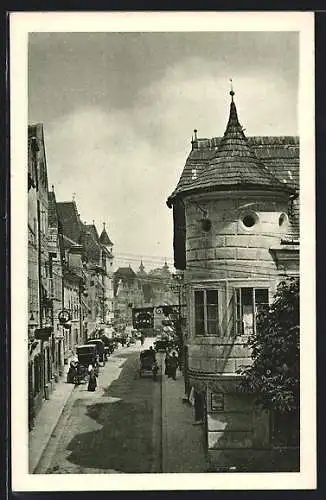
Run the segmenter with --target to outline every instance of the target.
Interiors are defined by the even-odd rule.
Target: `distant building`
[[[105,302],[104,320],[108,327],[112,327],[114,318],[114,300],[113,277],[113,268],[114,262],[113,247],[113,243],[110,239],[106,230],[105,223],[103,223],[103,228],[99,239],[102,249],[102,262],[106,272],[104,276]]]
[[[142,291],[139,287],[137,276],[130,266],[128,267],[120,267],[115,271],[113,283],[114,291],[114,327],[118,332],[122,332],[126,326],[132,326],[132,308],[141,303],[143,298]]]
[[[299,142],[297,137],[252,137],[247,139],[239,122],[232,92],[232,98],[228,123],[223,138],[199,139],[195,130],[192,147],[177,187],[166,203],[173,209],[175,266],[184,276],[183,291],[188,305],[184,324],[186,379],[186,389],[195,388],[195,418],[206,421],[208,455],[212,463],[228,467],[251,460],[257,464],[264,456],[273,457],[275,442],[273,432],[273,415],[258,411],[254,405],[255,396],[239,392],[240,375],[236,371],[251,363],[251,354],[246,344],[249,334],[255,332],[257,312],[272,301],[277,284],[286,276],[299,274]],[[291,443],[286,444],[284,451],[291,454]]]
[[[179,300],[178,293],[174,286],[173,276],[166,262],[160,267],[146,271],[143,262],[141,261],[137,274],[131,267],[120,267],[114,274],[115,318],[116,327],[123,329],[124,326],[132,324],[132,309],[139,308],[147,308],[165,305],[179,305]],[[154,329],[160,328],[163,317],[158,314],[154,314],[155,319],[154,324]]]

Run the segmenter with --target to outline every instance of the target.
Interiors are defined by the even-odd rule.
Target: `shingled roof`
[[[58,217],[56,201],[55,195],[54,191],[49,191],[48,194],[48,226],[51,228],[58,228]]]
[[[70,202],[61,202],[57,203],[57,210],[59,218],[61,225],[63,235],[78,243],[80,238],[81,232],[81,225],[78,214],[76,205],[74,201]]]
[[[288,136],[249,136],[247,139],[248,144],[254,152],[259,160],[266,165],[273,174],[282,182],[286,181],[289,186],[299,188],[299,141],[298,137]],[[222,139],[221,137],[215,137],[211,139],[205,139],[199,138],[192,142],[192,149],[186,161],[184,168],[177,186],[170,198],[172,200],[176,193],[182,192],[184,187],[193,181],[196,174],[197,178],[204,170],[208,168],[210,160],[213,158]]]
[[[232,189],[233,183],[237,183],[238,188],[246,187],[245,182],[250,180],[251,184],[255,183],[263,187],[272,187],[278,189],[282,189],[294,192],[299,190],[299,147],[299,138],[292,136],[259,136],[245,137],[238,119],[235,105],[232,98],[229,121],[223,137],[203,138],[197,138],[197,133],[192,143],[192,149],[187,159],[182,173],[176,188],[167,201],[168,206],[176,205],[177,199],[184,194],[199,190]],[[299,199],[294,199],[293,204],[293,212],[290,216],[290,223],[287,238],[291,240],[299,238]],[[182,226],[182,221],[177,221],[180,210],[176,209],[174,213],[175,223]],[[178,233],[173,236],[178,239]],[[241,171],[241,176],[237,171]],[[183,242],[183,237],[179,236]]]
[[[100,264],[101,256],[101,248],[99,243],[98,243],[97,231],[94,225],[81,224],[81,232],[79,241],[83,248],[83,254],[87,261],[93,263]]]
[[[99,242],[99,236],[95,225],[93,221],[93,224],[84,224],[83,226],[86,228],[87,232],[91,234],[93,238],[96,242]]]
[[[230,113],[228,123],[224,135],[218,142],[214,140],[213,149],[201,151],[192,152],[186,163],[187,172],[191,169],[192,178],[182,176],[176,189],[169,200],[179,194],[189,191],[194,191],[212,189],[219,189],[227,187],[236,187],[261,186],[281,190],[289,191],[293,190],[292,186],[286,182],[282,182],[262,161],[258,156],[246,137],[239,122],[236,108],[233,98],[234,93],[230,92],[232,98],[230,106]]]
[[[105,223],[103,223],[103,229],[99,239],[100,243],[105,246],[113,246],[113,244],[108,235],[105,228]]]

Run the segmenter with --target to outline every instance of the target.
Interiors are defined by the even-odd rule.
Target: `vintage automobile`
[[[93,367],[95,375],[98,376],[99,372],[99,366],[97,350],[96,346],[92,344],[85,344],[76,347],[77,356],[78,360],[76,373],[77,379],[77,383],[85,379],[88,373],[88,369],[90,365]]]
[[[154,350],[148,349],[149,350],[145,350],[140,353],[140,362],[139,375],[140,379],[143,375],[148,375],[152,376],[153,380],[156,380],[158,372],[158,365],[155,356],[155,354]]]
[[[105,361],[105,346],[104,342],[101,339],[97,338],[92,338],[94,339],[90,339],[85,343],[95,345],[98,356],[98,359],[102,364],[104,367]]]

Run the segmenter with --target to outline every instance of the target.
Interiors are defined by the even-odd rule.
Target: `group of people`
[[[79,362],[75,360],[71,361],[67,376],[67,383],[72,383],[78,385],[81,380],[85,378],[85,369],[81,366]],[[88,385],[88,391],[94,392],[97,386],[97,377],[98,373],[93,366],[94,365],[89,364],[87,371]]]

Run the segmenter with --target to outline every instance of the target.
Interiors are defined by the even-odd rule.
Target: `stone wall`
[[[282,237],[286,232],[288,222],[287,217],[288,201],[286,196],[281,194],[257,192],[247,193],[228,192],[230,193],[214,193],[214,198],[209,194],[190,197],[185,200],[186,214],[186,231],[187,237],[186,244],[187,266],[186,276],[188,280],[199,278],[218,278],[271,275],[275,274],[276,270],[275,263],[270,248],[280,243]],[[204,210],[212,224],[210,231],[204,232],[201,222],[204,217]],[[257,220],[252,227],[246,227],[243,222],[244,216],[253,216]]]

